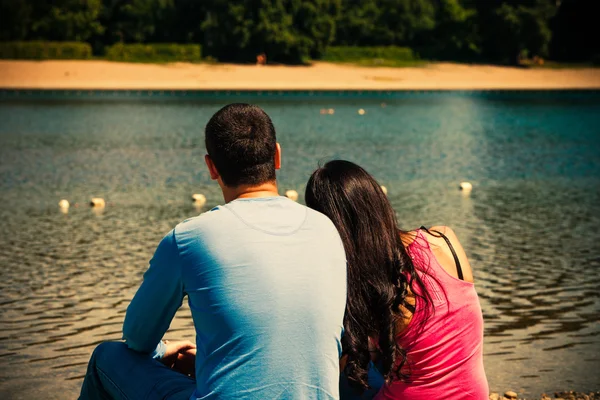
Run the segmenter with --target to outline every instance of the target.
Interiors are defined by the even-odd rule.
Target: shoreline
[[[569,391],[560,391],[543,393],[538,396],[529,396],[523,397],[523,395],[513,391],[507,391],[502,394],[495,392],[490,393],[489,400],[528,400],[526,399],[535,400],[537,399],[542,400],[595,400],[600,399],[600,392],[596,391],[580,392],[571,390]]]
[[[46,61],[0,60],[0,89],[96,90],[310,90],[539,90],[600,89],[600,68],[564,69],[532,69],[486,65],[473,65],[442,63],[429,64],[421,67],[392,68],[388,67],[364,67],[352,65],[319,62],[309,66],[266,66],[223,64],[192,64],[188,63],[154,64],[130,63],[90,60],[52,60]]]

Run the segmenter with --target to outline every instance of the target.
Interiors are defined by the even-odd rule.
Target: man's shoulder
[[[341,243],[341,239],[338,231],[333,222],[325,215],[320,212],[307,207],[307,221],[312,225],[311,227],[323,237],[327,237],[337,242]]]
[[[224,211],[223,206],[216,206],[210,210],[196,216],[188,218],[177,224],[174,230],[176,235],[187,233],[204,229],[208,227],[213,226],[220,223],[225,216],[226,213]]]
[[[324,214],[320,212],[305,206],[304,206],[307,210],[307,214],[311,222],[319,225],[323,227],[337,231],[332,221]]]
[[[238,221],[235,212],[228,210],[227,206],[220,205],[208,211],[180,222],[174,229],[174,233],[177,238],[181,237],[202,236],[207,233],[213,234],[225,230],[231,229],[232,224]],[[325,215],[302,204],[295,203],[290,210],[296,210],[293,214],[298,215],[299,209],[303,209],[304,221],[302,225],[318,234],[321,238],[326,237],[334,237],[339,238],[339,234],[332,221]]]

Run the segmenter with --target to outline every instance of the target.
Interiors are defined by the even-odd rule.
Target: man
[[[275,171],[281,164],[281,149],[276,140],[274,127],[268,115],[258,107],[245,104],[231,104],[218,111],[207,124],[205,141],[207,152],[205,159],[211,178],[220,184],[226,204],[180,224],[163,238],[152,259],[141,286],[127,309],[123,330],[126,343],[103,343],[94,351],[82,389],[81,398],[156,399],[338,399],[340,340],[346,293],[346,264],[344,250],[335,227],[325,216],[278,195]],[[160,342],[186,294],[196,330],[196,342]],[[195,354],[195,371],[187,371],[185,366]],[[195,380],[175,370],[170,366],[193,374]]]

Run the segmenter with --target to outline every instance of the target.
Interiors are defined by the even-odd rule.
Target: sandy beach
[[[290,90],[298,89],[311,90],[421,90],[534,89],[600,89],[600,69],[529,69],[494,66],[441,63],[409,68],[364,67],[319,62],[309,66],[266,66],[219,64],[189,64],[185,63],[155,64],[126,63],[102,61],[22,61],[2,60],[0,64],[0,88],[55,89],[175,89]]]

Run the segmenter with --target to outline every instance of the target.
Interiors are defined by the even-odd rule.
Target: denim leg
[[[165,366],[148,355],[129,350],[125,343],[115,342],[106,342],[99,345],[94,351],[90,360],[79,398],[81,400],[136,400],[140,399],[149,400],[159,399],[178,400],[188,400],[194,391],[196,386],[194,380]]]
[[[340,379],[340,398],[343,400],[366,400],[374,398],[384,384],[385,382],[384,378],[379,371],[373,362],[369,362],[368,375],[368,381],[370,388],[361,394],[357,394],[354,389],[350,386],[347,378],[345,374],[341,372]]]

